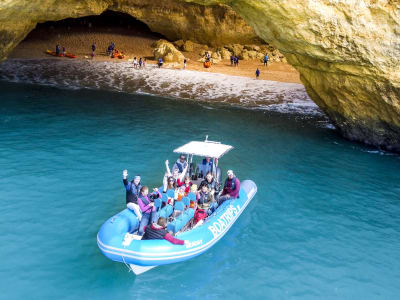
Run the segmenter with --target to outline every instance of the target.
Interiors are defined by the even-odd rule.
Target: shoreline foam
[[[246,108],[253,108],[284,113],[297,113],[309,115],[324,115],[318,107],[308,96],[303,85],[295,83],[287,83],[272,81],[251,79],[247,77],[235,76],[216,73],[209,73],[194,71],[163,68],[159,69],[154,65],[149,65],[144,69],[134,69],[132,64],[128,62],[102,62],[86,60],[21,59],[20,59],[10,59],[0,64],[0,80],[55,86],[64,88],[75,89],[87,88],[91,89],[116,91],[120,92],[148,94],[159,96],[195,100],[193,101],[225,103]]]

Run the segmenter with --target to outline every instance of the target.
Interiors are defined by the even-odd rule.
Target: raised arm
[[[166,171],[168,176],[172,176],[169,166],[169,161],[167,160],[165,161]]]
[[[178,179],[182,182],[184,177],[185,177],[188,167],[188,163],[185,168],[184,168],[182,173],[179,175]]]
[[[131,183],[129,182],[128,182],[127,178],[128,174],[127,170],[123,170],[123,182],[126,190],[129,191],[131,187]]]

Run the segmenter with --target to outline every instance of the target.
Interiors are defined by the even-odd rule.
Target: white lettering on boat
[[[202,240],[199,240],[191,242],[189,241],[185,242],[186,249],[187,248],[189,248],[197,246],[202,244]]]
[[[212,235],[213,234],[214,238],[220,235],[223,231],[231,222],[233,218],[237,215],[240,210],[240,204],[235,207],[231,204],[224,213],[219,217],[217,221],[213,222],[213,224],[207,228],[211,231]]]

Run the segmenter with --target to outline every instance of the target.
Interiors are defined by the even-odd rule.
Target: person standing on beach
[[[91,57],[92,55],[92,60],[95,54],[96,46],[95,42],[94,41],[91,47],[92,49],[92,54]]]
[[[133,65],[136,70],[137,67],[137,59],[135,56],[133,60]]]
[[[56,48],[56,55],[59,56],[60,54],[60,47],[57,43]]]
[[[256,79],[258,79],[260,75],[260,71],[257,67],[256,74]]]
[[[143,62],[142,57],[140,57],[139,62],[139,69],[141,69],[143,65]]]
[[[187,60],[188,59],[184,58],[184,69],[186,69]]]
[[[147,67],[146,66],[146,58],[144,58],[143,61],[143,68]]]
[[[158,63],[158,67],[161,68],[163,64],[163,59],[161,58],[159,58]]]
[[[66,50],[64,46],[62,49],[62,56],[65,56],[66,52]]]
[[[267,66],[269,58],[268,54],[266,53],[264,57],[264,66]]]
[[[235,65],[234,64],[234,57],[232,54],[230,57],[231,66]]]

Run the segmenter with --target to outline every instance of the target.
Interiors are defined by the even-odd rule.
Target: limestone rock
[[[244,60],[249,60],[249,52],[246,50],[244,50],[238,55],[239,59]]]
[[[244,45],[244,49],[251,51],[257,51],[257,52],[261,50],[260,46],[256,45]]]
[[[231,44],[229,45],[223,46],[231,52],[234,54],[232,55],[238,56],[240,55],[244,48],[243,45],[237,44]]]
[[[189,41],[185,41],[182,47],[182,50],[186,52],[192,52],[196,46],[192,41],[188,40]]]
[[[211,55],[211,57],[215,60],[216,60],[220,61],[221,59],[221,54],[220,56],[219,52],[213,52]]]
[[[233,54],[226,49],[222,47],[220,47],[216,49],[216,51],[219,55],[221,58],[222,59],[230,59],[230,56]]]
[[[156,60],[157,59],[162,58],[166,63],[177,62],[182,63],[184,59],[184,55],[179,51],[177,50],[173,44],[167,41],[163,40],[159,40],[157,43],[157,47],[155,48],[153,53]]]
[[[181,40],[176,40],[178,41],[174,41],[173,43],[176,48],[180,50],[183,50],[183,46],[185,43],[185,41]]]
[[[255,52],[257,51],[251,50],[247,52],[248,54],[249,59],[255,59],[257,58],[257,54],[259,53]]]

